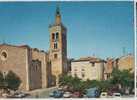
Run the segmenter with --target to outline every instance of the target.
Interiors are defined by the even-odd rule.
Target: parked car
[[[64,98],[69,98],[73,95],[69,92],[65,92],[63,95]]]
[[[50,97],[54,97],[54,92],[50,92],[49,95]]]
[[[86,92],[86,96],[89,98],[95,98],[99,97],[100,92],[99,92],[98,88],[94,87],[94,88],[87,89]]]
[[[108,91],[108,95],[111,96],[113,95],[113,91]]]
[[[78,98],[82,97],[82,93],[78,92],[74,92],[72,95],[73,98]]]
[[[15,98],[23,98],[27,96],[28,94],[21,92],[16,92],[14,95]]]
[[[8,93],[2,93],[2,97],[6,98],[10,95]]]
[[[60,98],[63,96],[63,92],[61,91],[56,90],[49,94],[51,96],[49,97]]]
[[[107,92],[101,92],[100,97],[101,98],[107,98],[108,96]]]
[[[121,94],[119,93],[113,93],[113,97],[116,98],[120,98],[121,96]]]

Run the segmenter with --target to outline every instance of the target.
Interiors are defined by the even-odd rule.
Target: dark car
[[[56,90],[54,91],[51,93],[50,92],[50,97],[59,98],[61,98],[63,96],[63,92],[61,91]]]

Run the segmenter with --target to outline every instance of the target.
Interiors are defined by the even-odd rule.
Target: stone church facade
[[[4,73],[5,74],[7,74],[10,70],[17,74],[20,77],[21,81],[20,89],[22,90],[26,90],[27,91],[36,89],[40,88],[44,88],[48,87],[52,85],[56,85],[58,83],[59,75],[64,73],[67,72],[67,42],[66,31],[67,31],[64,25],[62,24],[61,19],[61,15],[58,7],[56,10],[55,22],[54,24],[49,26],[50,36],[50,47],[48,52],[43,51],[36,48],[32,48],[27,45],[18,46],[6,44],[1,44],[0,47],[0,71]]]

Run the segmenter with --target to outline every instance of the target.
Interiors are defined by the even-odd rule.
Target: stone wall
[[[20,78],[22,82],[20,86],[20,89],[25,90],[29,90],[29,86],[28,82],[29,84],[28,77],[28,69],[27,71],[28,67],[28,48],[26,47],[19,47],[8,45],[0,45],[0,70],[3,72],[8,72],[10,70],[17,74]],[[4,54],[5,51],[6,55]],[[5,57],[3,56],[5,55]]]
[[[47,82],[48,84],[48,74],[49,76],[48,71],[48,67],[47,69],[48,65],[47,67],[48,59],[48,54],[42,51],[40,51],[36,49],[32,49],[32,59],[35,60],[39,60],[41,63],[41,71],[42,75],[41,73],[42,83],[42,88],[44,88],[48,86]]]

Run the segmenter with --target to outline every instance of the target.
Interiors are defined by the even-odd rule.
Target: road
[[[50,93],[57,89],[57,87],[50,87],[52,88],[39,89],[32,91],[27,92],[31,95],[29,96],[25,97],[27,98],[51,98],[49,97],[49,93]],[[125,95],[124,97],[124,95],[120,98],[134,98],[134,95]],[[110,98],[112,98],[111,96]]]
[[[33,91],[27,92],[31,95],[26,97],[27,98],[49,98],[49,93],[57,89],[57,87],[50,87],[52,88],[39,89]]]

